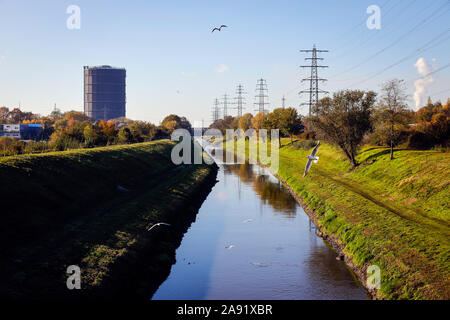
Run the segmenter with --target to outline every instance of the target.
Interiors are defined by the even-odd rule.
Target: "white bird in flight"
[[[150,231],[154,228],[158,226],[164,225],[165,226],[171,226],[170,224],[161,222],[162,223],[157,223],[148,228],[147,231]]]
[[[313,150],[311,154],[312,155],[307,156],[308,160],[306,165],[303,177],[305,177],[309,171],[313,161],[315,162],[313,163],[317,163],[319,159],[320,158],[315,156],[317,153],[320,145],[320,141],[318,141],[318,143]]]

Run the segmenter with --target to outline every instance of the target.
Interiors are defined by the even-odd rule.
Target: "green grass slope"
[[[376,293],[379,298],[396,299],[450,299],[450,154],[433,151],[396,150],[394,160],[389,161],[389,151],[384,148],[367,147],[362,149],[358,156],[360,164],[356,169],[352,169],[339,150],[326,144],[322,144],[318,152],[319,162],[313,165],[307,177],[302,178],[307,155],[312,151],[298,148],[284,140],[280,153],[280,164],[278,174],[300,196],[310,209],[314,210],[320,226],[325,233],[338,239],[346,254],[357,268],[364,270],[371,264],[378,265],[381,270],[381,289]]]
[[[0,270],[5,277],[0,292],[0,296],[15,299],[94,298],[116,298],[120,296],[130,298],[134,295],[147,299],[168,273],[183,234],[195,215],[197,207],[215,180],[216,166],[198,165],[175,166],[169,158],[174,142],[164,140],[154,142],[122,146],[115,146],[38,155],[25,155],[0,159],[0,193],[8,208],[2,211],[2,231],[1,235],[2,259]],[[70,265],[79,265],[82,272],[82,291],[66,289],[66,268]],[[170,223],[173,227],[147,232],[147,227],[161,221]]]

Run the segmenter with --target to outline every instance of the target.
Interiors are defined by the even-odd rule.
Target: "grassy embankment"
[[[389,161],[389,149],[376,147],[364,147],[358,155],[359,166],[354,171],[339,150],[326,144],[322,144],[318,152],[319,162],[313,165],[308,176],[303,178],[306,157],[312,151],[290,145],[286,138],[280,151],[279,177],[287,183],[308,209],[324,235],[330,242],[334,242],[344,254],[347,262],[364,282],[366,268],[371,264],[378,265],[381,270],[381,289],[373,293],[377,298],[394,299],[450,299],[450,154],[432,151],[399,150],[395,152],[395,160]]]
[[[122,296],[148,298],[168,274],[182,236],[195,217],[197,209],[215,181],[216,167],[204,165],[175,166],[169,157],[174,143],[165,140],[156,142],[41,154],[0,158],[0,193],[2,200],[1,228],[2,272],[2,285],[0,295],[9,298],[108,298]],[[82,290],[66,290],[66,268],[70,265],[80,265],[82,277]],[[145,229],[157,222],[169,222],[173,227],[158,227],[149,232]]]

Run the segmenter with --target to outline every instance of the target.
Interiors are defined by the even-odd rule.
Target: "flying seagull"
[[[162,225],[167,226],[171,226],[171,225],[166,223],[160,222],[162,223],[157,223],[148,228],[147,231],[150,231],[157,226],[161,226]]]
[[[219,28],[215,27],[216,28],[212,29],[211,33],[212,33],[217,30],[220,31],[222,31],[220,30],[224,27],[228,27],[225,25],[221,25]]]
[[[320,145],[320,141],[318,141],[318,143],[313,150],[311,154],[312,155],[307,156],[308,160],[306,165],[303,177],[305,177],[309,171],[313,161],[315,162],[313,163],[317,163],[319,159],[319,157],[315,157],[315,156],[317,153]]]

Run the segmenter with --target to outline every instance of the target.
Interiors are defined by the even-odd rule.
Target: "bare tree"
[[[401,128],[405,127],[408,118],[407,115],[408,110],[406,104],[407,95],[405,94],[406,88],[405,90],[404,80],[395,79],[385,82],[382,86],[382,94],[378,102],[378,105],[375,114],[375,118],[381,127],[381,132],[384,132],[386,140],[389,144],[390,148],[390,160],[393,160],[394,156],[394,147],[398,143],[398,139],[400,135]]]
[[[334,94],[332,98],[327,97],[319,100],[314,109],[315,116],[312,116],[310,120],[313,127],[317,134],[326,140],[340,147],[348,158],[353,167],[357,167],[356,154],[364,136],[371,128],[371,115],[376,98],[376,93],[370,91],[368,92],[356,90],[349,90],[345,91],[340,91]]]

